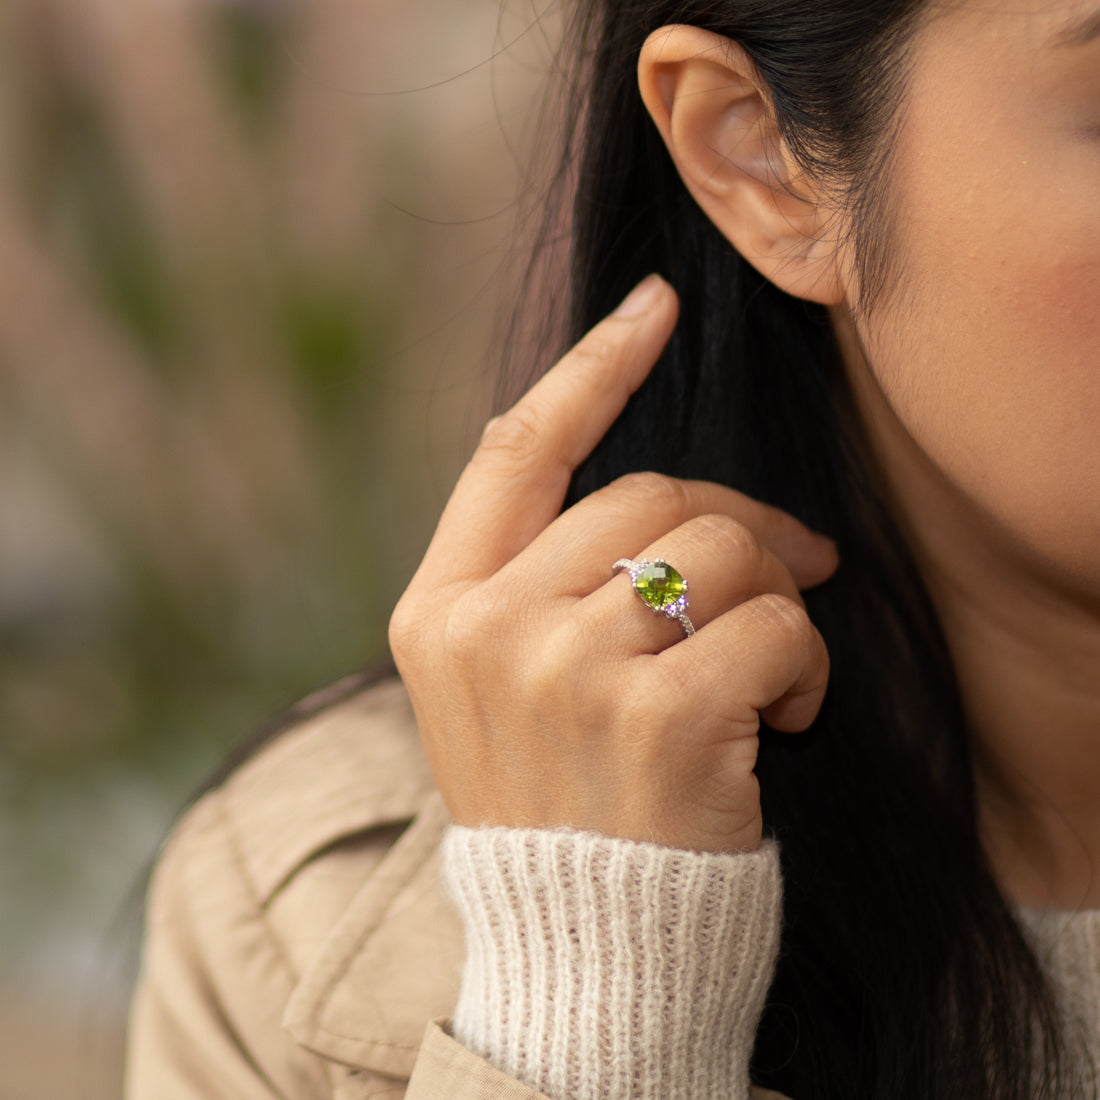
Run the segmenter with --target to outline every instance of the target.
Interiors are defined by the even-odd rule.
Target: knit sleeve
[[[573,830],[450,827],[444,843],[442,869],[467,931],[467,958],[453,1026],[455,1039],[505,1072],[557,1100],[745,1100],[749,1095],[749,1062],[756,1029],[774,969],[780,931],[781,889],[777,844],[768,840],[757,852],[736,854],[688,852]]]

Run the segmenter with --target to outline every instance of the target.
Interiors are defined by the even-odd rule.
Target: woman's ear
[[[846,299],[838,220],[791,157],[780,136],[770,97],[746,51],[729,39],[693,26],[666,26],[648,36],[639,58],[639,81],[642,98],[662,136],[683,181],[704,212],[740,253],[767,278],[790,294],[827,305],[838,305]]]

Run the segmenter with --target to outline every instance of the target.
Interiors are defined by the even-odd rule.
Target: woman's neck
[[[1100,908],[1100,616],[1067,597],[992,568],[983,570],[978,560],[932,548],[925,551],[924,575],[941,618],[954,660],[972,734],[981,836],[995,873],[1006,895],[1025,905],[1064,908]]]

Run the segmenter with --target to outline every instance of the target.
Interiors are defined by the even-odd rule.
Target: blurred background
[[[118,1097],[121,1025],[140,932],[140,895],[147,862],[188,795],[235,744],[301,695],[385,654],[386,617],[411,574],[486,414],[495,370],[489,336],[507,287],[500,274],[517,249],[516,200],[535,186],[526,174],[556,29],[545,0],[4,0],[0,7],[0,1100]]]

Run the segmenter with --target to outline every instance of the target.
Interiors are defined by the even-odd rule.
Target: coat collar
[[[297,987],[284,1014],[284,1026],[302,1045],[323,1056],[351,1066],[403,1078],[411,1073],[427,1021],[454,1014],[465,951],[461,922],[442,888],[439,873],[439,844],[449,819],[439,794],[434,795],[357,895]]]
[[[328,846],[375,827],[411,823],[355,895],[301,978],[284,1012],[283,1025],[300,1044],[321,1055],[352,1067],[404,1078],[410,1074],[427,1021],[453,1014],[465,951],[460,919],[445,894],[439,876],[439,844],[450,819],[427,766],[408,696],[399,681],[391,681],[326,711],[279,738],[228,782],[226,792],[244,862],[263,906],[293,878],[297,867],[322,856]]]
[[[223,797],[245,869],[261,906],[266,906],[301,867],[344,838],[378,827],[409,822],[430,800],[436,789],[423,749],[408,694],[400,680],[391,679],[317,711],[270,742],[226,782]]]

